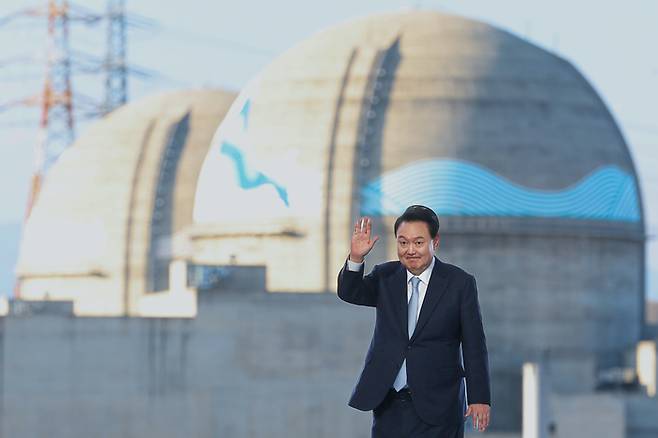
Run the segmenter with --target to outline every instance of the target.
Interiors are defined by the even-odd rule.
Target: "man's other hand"
[[[469,405],[465,414],[465,417],[472,416],[473,428],[482,432],[488,427],[490,420],[490,406],[486,404],[473,404]]]

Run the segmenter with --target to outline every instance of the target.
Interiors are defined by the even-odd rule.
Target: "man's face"
[[[432,239],[429,232],[428,224],[422,221],[403,221],[399,226],[397,232],[397,248],[399,260],[412,274],[417,275],[421,274],[431,263],[432,259],[439,244],[439,235]]]

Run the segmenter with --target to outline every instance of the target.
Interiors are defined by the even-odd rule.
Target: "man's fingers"
[[[371,236],[372,222],[371,218],[367,217],[362,217],[355,223],[354,230],[353,242],[360,242],[360,245],[367,245],[369,251],[375,244],[379,240],[380,236]]]
[[[483,412],[475,412],[473,415],[473,427],[474,429],[482,432],[483,431],[488,427],[489,423],[489,416],[487,413]]]
[[[354,232],[355,234],[359,233],[363,231],[363,218],[359,218],[355,223],[354,228]]]
[[[468,417],[471,416],[472,418],[473,429],[481,432],[485,431],[488,427],[490,422],[490,415],[487,410],[483,410],[478,407],[468,406],[464,417]]]
[[[356,222],[354,228],[354,232],[357,233],[368,233],[370,230],[370,219],[367,217],[360,217]]]
[[[360,217],[356,222],[354,226],[354,233],[364,233],[368,235],[371,233],[372,225],[372,219],[368,217]]]

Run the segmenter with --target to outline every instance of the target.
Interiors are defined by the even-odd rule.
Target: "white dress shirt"
[[[419,291],[419,299],[417,313],[417,320],[420,313],[432,272],[435,262],[435,258],[433,257],[429,266],[420,274],[417,277],[421,280],[418,287]],[[414,274],[407,270],[407,304],[411,300],[412,290],[411,278],[415,276]],[[359,272],[364,262],[358,263],[352,261],[348,259],[347,262],[347,267],[349,271]]]

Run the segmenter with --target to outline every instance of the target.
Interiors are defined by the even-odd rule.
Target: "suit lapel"
[[[398,320],[400,329],[407,338],[408,336],[408,311],[407,292],[406,269],[401,263],[399,269],[389,278],[389,287],[392,293],[393,310]]]
[[[436,259],[435,262],[420,313],[413,335],[411,339],[413,341],[422,330],[436,306],[445,293],[447,289],[448,282],[442,267],[443,263]],[[407,319],[405,315],[405,323]]]

